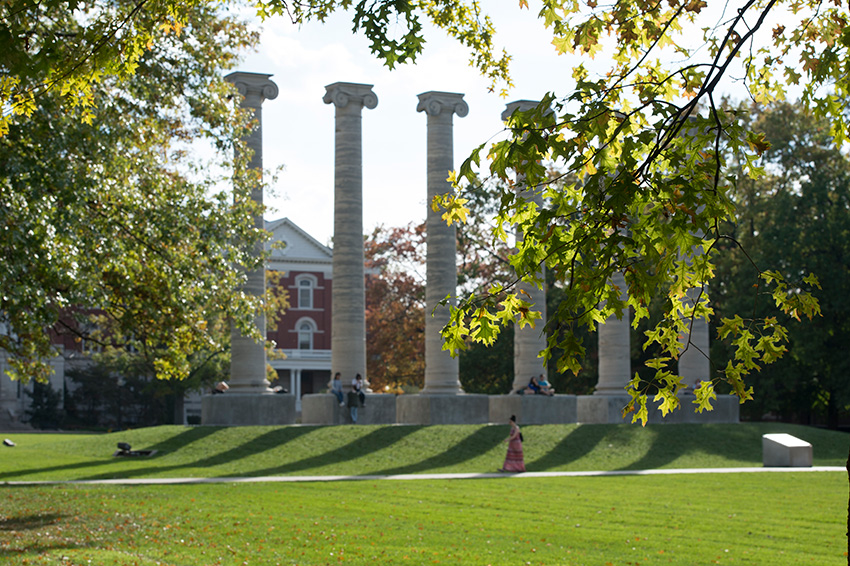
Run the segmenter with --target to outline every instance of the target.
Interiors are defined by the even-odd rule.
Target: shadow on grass
[[[377,449],[386,449],[410,435],[423,428],[422,426],[391,426],[378,428],[368,434],[334,450],[278,466],[252,471],[250,476],[266,476],[296,474],[296,473],[334,465],[357,459]]]
[[[56,542],[55,544],[47,544],[43,543],[37,544],[30,544],[17,549],[13,548],[9,549],[0,549],[0,563],[5,564],[28,564],[27,559],[32,560],[38,556],[51,551],[77,549],[83,548],[79,544],[71,542],[65,543]]]
[[[307,434],[314,429],[307,427],[284,427],[273,429],[234,448],[228,449],[197,460],[168,466],[150,466],[146,468],[136,468],[125,470],[118,470],[84,478],[88,480],[139,477],[165,474],[183,469],[204,468],[210,468],[226,464],[232,464],[240,460],[253,457],[269,450],[278,448]],[[251,476],[266,475],[260,471],[252,471],[248,470],[239,475]],[[210,430],[205,434],[209,435],[225,427],[201,427]],[[226,477],[223,473],[213,477]],[[163,444],[172,444],[170,440]]]
[[[198,441],[203,440],[212,435],[219,430],[217,427],[192,427],[154,445],[144,448],[151,450],[156,450],[159,455],[178,449],[184,449],[191,444]]]
[[[577,427],[552,449],[543,456],[527,463],[528,471],[545,471],[566,466],[590,454],[596,447],[611,431],[611,425],[605,425],[586,424]]]
[[[163,457],[165,452],[185,447],[193,442],[201,440],[214,433],[218,429],[211,427],[199,427],[186,430],[149,448],[158,451],[156,455],[149,457],[145,457],[145,461],[156,460]],[[63,465],[33,468],[0,473],[0,480],[8,481],[14,478],[28,475],[51,472],[82,470],[88,468],[95,468],[114,465],[115,461],[111,459],[107,460],[100,459]],[[117,470],[109,473],[107,477],[130,477],[136,474],[138,469],[134,468],[130,470]],[[136,463],[138,461],[128,460],[126,462]]]
[[[0,564],[21,564],[26,563],[26,557],[34,557],[48,551],[74,548],[79,548],[79,544],[67,542],[62,543],[55,539],[53,544],[45,543],[41,533],[36,533],[37,541],[28,544],[20,540],[20,535],[10,540],[0,548]],[[0,532],[13,533],[21,533],[25,531],[43,530],[52,526],[69,516],[53,513],[46,514],[34,514],[15,517],[0,518]],[[7,537],[12,535],[3,535]]]
[[[19,531],[41,529],[56,523],[65,516],[55,513],[38,514],[15,517],[10,517],[0,518],[0,531]]]
[[[755,466],[761,465],[762,461],[761,435],[751,428],[733,424],[682,424],[668,425],[650,425],[655,437],[647,453],[637,460],[618,469],[623,470],[636,470],[664,468],[681,458],[698,453]]]
[[[394,475],[424,473],[443,468],[461,464],[479,457],[493,449],[504,440],[507,435],[507,426],[487,426],[479,429],[445,451],[419,462],[393,468],[389,468],[375,472],[378,475]]]

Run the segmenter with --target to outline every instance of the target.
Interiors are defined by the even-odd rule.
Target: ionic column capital
[[[278,96],[279,92],[278,86],[274,82],[270,80],[271,74],[243,72],[232,72],[224,78],[235,85],[238,91],[243,97],[242,106],[252,108],[260,108],[265,100],[273,100]]]
[[[430,91],[418,95],[419,102],[417,106],[417,112],[426,112],[427,116],[439,117],[443,112],[448,112],[449,117],[452,113],[464,118],[468,113],[469,108],[467,104],[463,99],[463,94],[434,91]]]
[[[501,117],[502,121],[507,122],[512,115],[516,112],[526,112],[537,107],[540,103],[540,101],[530,100],[516,100],[506,104],[505,110],[502,112]]]
[[[341,109],[345,108],[351,104],[355,104],[370,109],[374,109],[378,103],[377,95],[372,91],[373,85],[365,84],[341,82],[337,82],[326,86],[326,93],[322,100],[327,104],[334,104],[336,108]]]

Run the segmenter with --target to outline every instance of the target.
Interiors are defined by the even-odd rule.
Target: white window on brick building
[[[302,319],[297,323],[298,349],[301,350],[313,350],[313,338],[317,328],[315,322],[310,319]]]
[[[308,275],[300,275],[296,277],[297,299],[297,308],[302,309],[312,309],[314,306],[314,291],[317,286],[317,282],[314,276]]]

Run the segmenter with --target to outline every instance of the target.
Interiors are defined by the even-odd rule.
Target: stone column
[[[630,354],[630,315],[627,307],[619,320],[614,314],[607,318],[605,323],[598,326],[598,343],[599,349],[598,382],[593,395],[611,395],[622,396],[627,395],[625,388],[631,379]],[[627,289],[624,277],[621,273],[615,273],[612,278],[614,283],[621,291],[622,300],[627,300]]]
[[[8,356],[4,350],[0,350],[0,425],[5,429],[10,429],[22,427],[23,408],[19,398],[19,393],[23,388],[21,381],[13,381],[5,371],[9,369]]]
[[[426,279],[425,364],[425,381],[422,394],[455,395],[463,393],[459,378],[459,361],[441,348],[443,342],[440,330],[448,323],[450,314],[448,306],[437,307],[438,302],[447,297],[456,295],[457,277],[456,252],[457,243],[455,226],[448,226],[441,217],[443,213],[432,210],[431,203],[434,197],[453,190],[447,179],[449,171],[453,170],[453,113],[463,118],[468,112],[468,107],[461,94],[431,91],[418,95],[417,111],[427,113],[427,211],[426,228],[427,232]]]
[[[683,393],[687,395],[692,395],[695,388],[699,386],[701,381],[707,381],[711,379],[711,372],[709,354],[709,324],[704,318],[693,318],[692,326],[690,321],[686,321],[691,327],[690,336],[686,335],[680,336],[679,340],[685,350],[680,356],[678,362],[678,371],[685,386]],[[697,116],[688,116],[688,128],[683,128],[681,136],[692,139],[703,133],[695,124],[697,120]],[[686,306],[695,306],[701,295],[704,300],[707,294],[707,289],[704,291],[699,288],[690,288],[686,294],[686,298],[684,302]],[[693,246],[692,253],[696,256],[703,254],[701,246]],[[694,234],[701,239],[705,236],[701,229]],[[697,210],[700,214],[706,205],[699,205]],[[687,343],[689,337],[691,343],[688,347]]]
[[[705,319],[696,317],[691,320],[684,321],[690,326],[690,336],[686,335],[680,336],[679,340],[685,350],[681,354],[678,361],[678,371],[686,388],[682,391],[687,395],[693,395],[694,389],[698,387],[701,381],[710,381],[711,373],[709,353],[709,325]],[[697,287],[687,290],[684,304],[691,307],[695,306],[700,298],[706,300],[708,291],[706,286],[705,291]],[[694,255],[699,255],[703,251],[696,245],[693,249]],[[701,238],[704,234],[700,231],[695,234]],[[691,344],[687,344],[689,337]]]
[[[270,392],[269,385],[266,375],[266,359],[265,344],[244,335],[234,327],[231,333],[231,345],[232,355],[229,387],[232,393],[263,393]],[[258,124],[247,139],[247,145],[253,152],[250,164],[251,168],[262,170],[262,102],[278,97],[278,86],[268,78],[272,75],[258,73],[234,72],[224,78],[233,83],[243,97],[242,107],[253,109]],[[257,296],[265,295],[265,268],[261,267],[248,273],[243,289],[247,293]],[[265,315],[261,313],[255,317],[255,324],[265,339],[266,333],[266,324]],[[259,184],[252,189],[251,198],[259,204],[263,203],[263,186]],[[254,219],[256,228],[264,229],[264,222],[261,214],[257,214]],[[259,256],[264,250],[261,242],[256,245],[254,253]]]
[[[374,109],[379,102],[370,85],[339,82],[327,86],[323,102],[335,105],[335,160],[332,313],[332,364],[331,373],[341,372],[344,384],[349,384],[356,374],[360,373],[368,384],[366,368],[365,289],[362,195],[362,107]]]
[[[695,318],[691,327],[690,338],[691,343],[680,356],[678,362],[679,375],[683,378],[682,383],[688,388],[683,391],[691,394],[701,381],[709,381],[711,377],[709,353],[709,326],[704,318]],[[694,305],[700,294],[700,289],[692,288],[687,291],[687,299],[686,304]],[[684,348],[687,343],[688,335],[679,338]]]
[[[511,393],[527,386],[531,377],[547,373],[547,369],[539,353],[548,345],[544,327],[547,320],[546,289],[521,280],[517,286],[517,292],[522,293],[524,298],[533,304],[535,309],[541,312],[542,318],[534,327],[526,326],[521,329],[518,324],[514,326],[514,378]],[[528,202],[533,202],[538,208],[542,207],[543,199],[539,191],[530,190],[525,184],[525,178],[517,173],[516,184],[517,196]],[[515,111],[525,112],[537,107],[540,101],[518,100],[507,104],[501,116],[506,123]],[[524,238],[521,230],[517,229],[515,236],[518,243]],[[541,265],[538,274],[545,282],[545,266]]]
[[[290,389],[290,393],[295,395],[296,403],[296,410],[301,412],[301,404],[302,390],[301,386],[302,378],[302,369],[295,369],[290,371],[294,375],[294,379],[290,379],[293,385],[293,389]]]

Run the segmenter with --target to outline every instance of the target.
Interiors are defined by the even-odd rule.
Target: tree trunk
[[[848,498],[848,502],[847,535],[848,544],[847,551],[847,556],[848,566],[850,566],[850,495]],[[846,464],[846,468],[848,473],[848,485],[850,485],[850,449],[848,452],[848,459]]]

